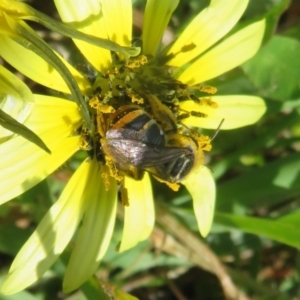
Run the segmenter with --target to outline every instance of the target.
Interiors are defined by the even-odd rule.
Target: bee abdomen
[[[123,107],[121,112],[116,111],[114,118],[111,122],[113,126],[110,126],[110,129],[126,129],[136,133],[133,138],[141,141],[145,143],[160,146],[165,146],[165,135],[163,131],[153,118],[150,117],[144,110],[137,108],[133,109],[132,105],[127,107]]]

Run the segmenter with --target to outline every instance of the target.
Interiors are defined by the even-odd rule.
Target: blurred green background
[[[255,57],[240,67],[207,83],[218,88],[218,94],[235,94],[258,95],[265,99],[268,110],[258,124],[230,131],[220,131],[213,143],[213,150],[207,156],[207,164],[211,169],[217,181],[217,202],[214,223],[211,233],[205,241],[199,235],[190,197],[183,186],[176,194],[163,185],[153,180],[157,214],[157,224],[151,238],[129,251],[119,254],[115,250],[122,231],[122,218],[117,223],[113,242],[97,273],[98,278],[140,299],[158,300],[175,299],[217,300],[222,299],[300,299],[299,262],[300,232],[300,42],[300,0],[250,0],[250,4],[236,29],[263,17],[268,21],[263,46]],[[16,199],[0,207],[0,281],[2,281],[15,255],[51,205],[57,198],[66,182],[86,154],[80,153],[58,170],[48,179]],[[73,294],[65,295],[61,292],[61,281],[64,271],[64,264],[59,260],[40,281],[28,290],[12,296],[0,295],[0,300],[49,300],[64,299],[73,300],[96,299],[112,299],[89,295],[89,284]],[[204,0],[182,0],[166,33],[166,39],[171,39],[182,31],[189,22],[210,1]],[[67,39],[62,39],[50,34],[42,27],[34,25],[55,48],[62,52],[71,53],[72,45]],[[134,27],[136,37],[140,35],[145,1],[135,0]],[[43,1],[33,0],[30,4],[53,17],[57,17],[52,0]],[[54,93],[23,78],[34,92]],[[72,59],[79,67],[80,55],[73,55]],[[131,299],[129,295],[120,293],[119,299]]]

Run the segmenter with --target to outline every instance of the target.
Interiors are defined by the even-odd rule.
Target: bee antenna
[[[222,119],[220,123],[212,137],[211,136],[210,141],[213,141],[219,132],[222,125],[225,120],[226,119]]]

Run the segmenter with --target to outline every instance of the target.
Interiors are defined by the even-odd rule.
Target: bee
[[[111,129],[106,134],[106,139],[101,143],[105,153],[112,157],[117,168],[137,179],[141,179],[142,177],[140,170],[146,171],[165,181],[173,183],[179,181],[188,174],[194,164],[195,158],[195,153],[193,147],[186,146],[182,147],[176,147],[157,145],[154,143],[147,143],[138,138],[137,140],[138,135],[134,130],[126,129]]]
[[[105,138],[101,139],[101,146],[105,155],[111,158],[116,168],[123,173],[138,180],[142,178],[145,170],[162,180],[173,183],[180,181],[188,174],[194,165],[197,151],[197,144],[192,138],[178,134],[167,135],[155,119],[150,116],[146,111],[137,106],[131,105],[126,105],[118,109],[108,118],[107,125],[108,129],[105,134]]]

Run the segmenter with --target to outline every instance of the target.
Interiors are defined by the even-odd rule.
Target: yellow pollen
[[[115,110],[112,106],[101,103],[99,97],[95,96],[91,98],[89,102],[90,107],[94,108],[95,109],[99,112],[104,113],[114,113],[115,111]],[[108,100],[111,98],[111,92],[108,92],[106,96],[104,97],[103,101]]]
[[[123,206],[127,206],[127,207],[129,206],[129,202],[128,191],[126,187],[124,187],[123,183],[121,186],[121,198]]]
[[[84,136],[81,136],[79,146],[80,149],[85,150],[85,151],[90,150],[90,145],[87,140],[86,140]]]
[[[144,104],[144,99],[139,95],[132,90],[127,89],[129,90],[127,90],[127,95],[131,98],[131,102],[134,103],[141,105]]]
[[[108,102],[113,96],[113,95],[112,91],[108,91],[110,92],[106,92],[108,93],[104,96],[103,101],[104,102]]]
[[[212,148],[211,144],[211,140],[209,136],[203,135],[199,135],[197,138],[197,142],[200,148],[205,151],[210,151]]]
[[[148,63],[148,60],[146,56],[142,55],[141,57],[140,55],[140,61],[141,65],[144,65]]]
[[[112,81],[115,79],[115,75],[113,74],[109,74],[109,80]]]
[[[173,183],[163,180],[158,177],[154,175],[152,176],[158,181],[165,184],[175,192],[177,192],[179,190],[180,186],[180,184],[178,183]]]
[[[148,60],[146,56],[142,55],[137,58],[133,60],[132,58],[132,60],[128,60],[126,63],[126,67],[128,67],[130,69],[134,69],[139,68],[144,65],[148,63]]]
[[[112,106],[108,105],[103,105],[105,104],[98,103],[98,104],[97,108],[98,112],[110,114],[110,113],[114,113],[115,111],[115,110]]]
[[[108,156],[106,156],[106,164],[109,169],[110,173],[110,175],[116,179],[117,181],[121,181],[123,178],[124,177],[120,175],[113,160],[113,159]]]
[[[86,151],[91,150],[91,145],[89,141],[90,137],[90,136],[89,132],[87,128],[83,128],[81,132],[81,135],[79,145],[80,149],[84,150]]]
[[[207,114],[197,111],[191,111],[190,114],[192,116],[203,118],[207,118],[209,116]]]
[[[215,94],[217,92],[217,88],[216,88],[212,86],[206,85],[202,85],[198,87],[199,91],[204,92],[210,94]]]
[[[170,188],[174,191],[177,192],[179,190],[180,186],[180,184],[179,183],[175,183],[165,182],[169,188]]]
[[[218,104],[216,102],[212,101],[210,97],[206,97],[208,98],[201,98],[200,100],[200,104],[203,105],[210,106],[212,108],[218,108]]]
[[[110,176],[108,172],[106,167],[105,166],[101,164],[101,176],[103,180],[105,186],[105,190],[108,191],[110,188]]]
[[[99,102],[99,100],[97,96],[92,97],[89,101],[89,104],[92,108],[97,109]]]

